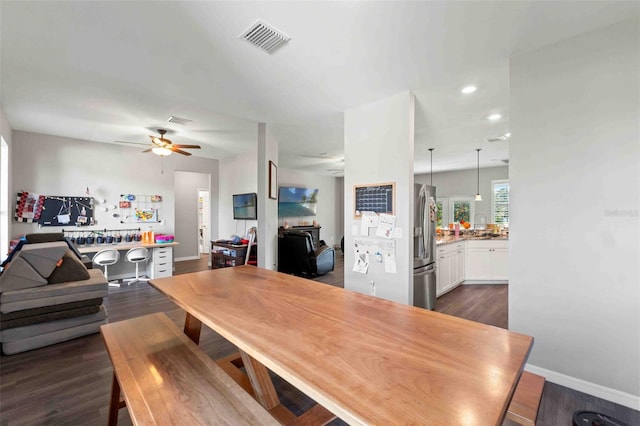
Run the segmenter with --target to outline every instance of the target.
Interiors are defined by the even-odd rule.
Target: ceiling
[[[4,0],[0,3],[1,81],[1,104],[13,129],[108,143],[116,141],[147,142],[157,128],[167,128],[174,143],[201,144],[204,149],[193,154],[220,159],[255,149],[258,122],[266,122],[280,146],[279,166],[339,175],[343,164],[343,114],[346,110],[408,90],[416,94],[415,172],[429,171],[429,148],[434,147],[433,171],[476,168],[476,148],[481,148],[481,167],[499,166],[508,158],[508,142],[489,143],[485,139],[508,133],[508,60],[512,56],[639,15],[639,2],[595,1],[585,2],[563,1],[414,1],[376,2],[356,1],[262,2],[100,1],[45,2]],[[238,38],[240,34],[259,19],[286,33],[292,39],[272,54],[267,53]],[[193,120],[187,126],[166,122],[171,115]],[[460,89],[469,83],[479,87],[475,94],[461,95]],[[486,119],[490,113],[501,113],[503,118],[491,123]]]

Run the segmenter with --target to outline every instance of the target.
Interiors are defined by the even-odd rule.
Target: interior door
[[[205,189],[198,189],[198,233],[200,252],[201,254],[208,253],[209,247],[209,241],[211,240],[210,233],[210,229],[208,225],[210,221],[210,209],[209,190]]]

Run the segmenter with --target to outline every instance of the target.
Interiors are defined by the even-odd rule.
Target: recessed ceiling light
[[[508,138],[512,135],[510,134],[512,133],[508,132],[503,135],[507,138]]]
[[[495,121],[501,118],[502,117],[501,114],[499,114],[495,113],[497,114],[492,114],[488,116],[488,119],[492,121]]]
[[[465,87],[460,91],[464,94],[469,94],[475,92],[477,89],[477,87],[472,85],[470,85]]]

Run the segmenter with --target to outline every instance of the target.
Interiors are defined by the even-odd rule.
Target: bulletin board
[[[369,211],[378,213],[395,214],[395,181],[388,183],[368,184],[358,185],[354,185],[353,189],[354,195],[354,218],[361,218],[361,211]]]
[[[94,225],[94,197],[53,196],[46,196],[41,214],[38,220],[38,224],[42,226],[83,226]]]

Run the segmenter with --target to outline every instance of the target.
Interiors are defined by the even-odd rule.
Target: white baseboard
[[[187,257],[176,258],[173,260],[177,262],[181,261],[194,260],[198,260],[201,258],[198,256],[189,256]]]
[[[550,370],[533,365],[527,363],[525,370],[544,377],[548,381],[609,401],[622,405],[635,410],[640,410],[640,396],[634,395],[610,388]]]

